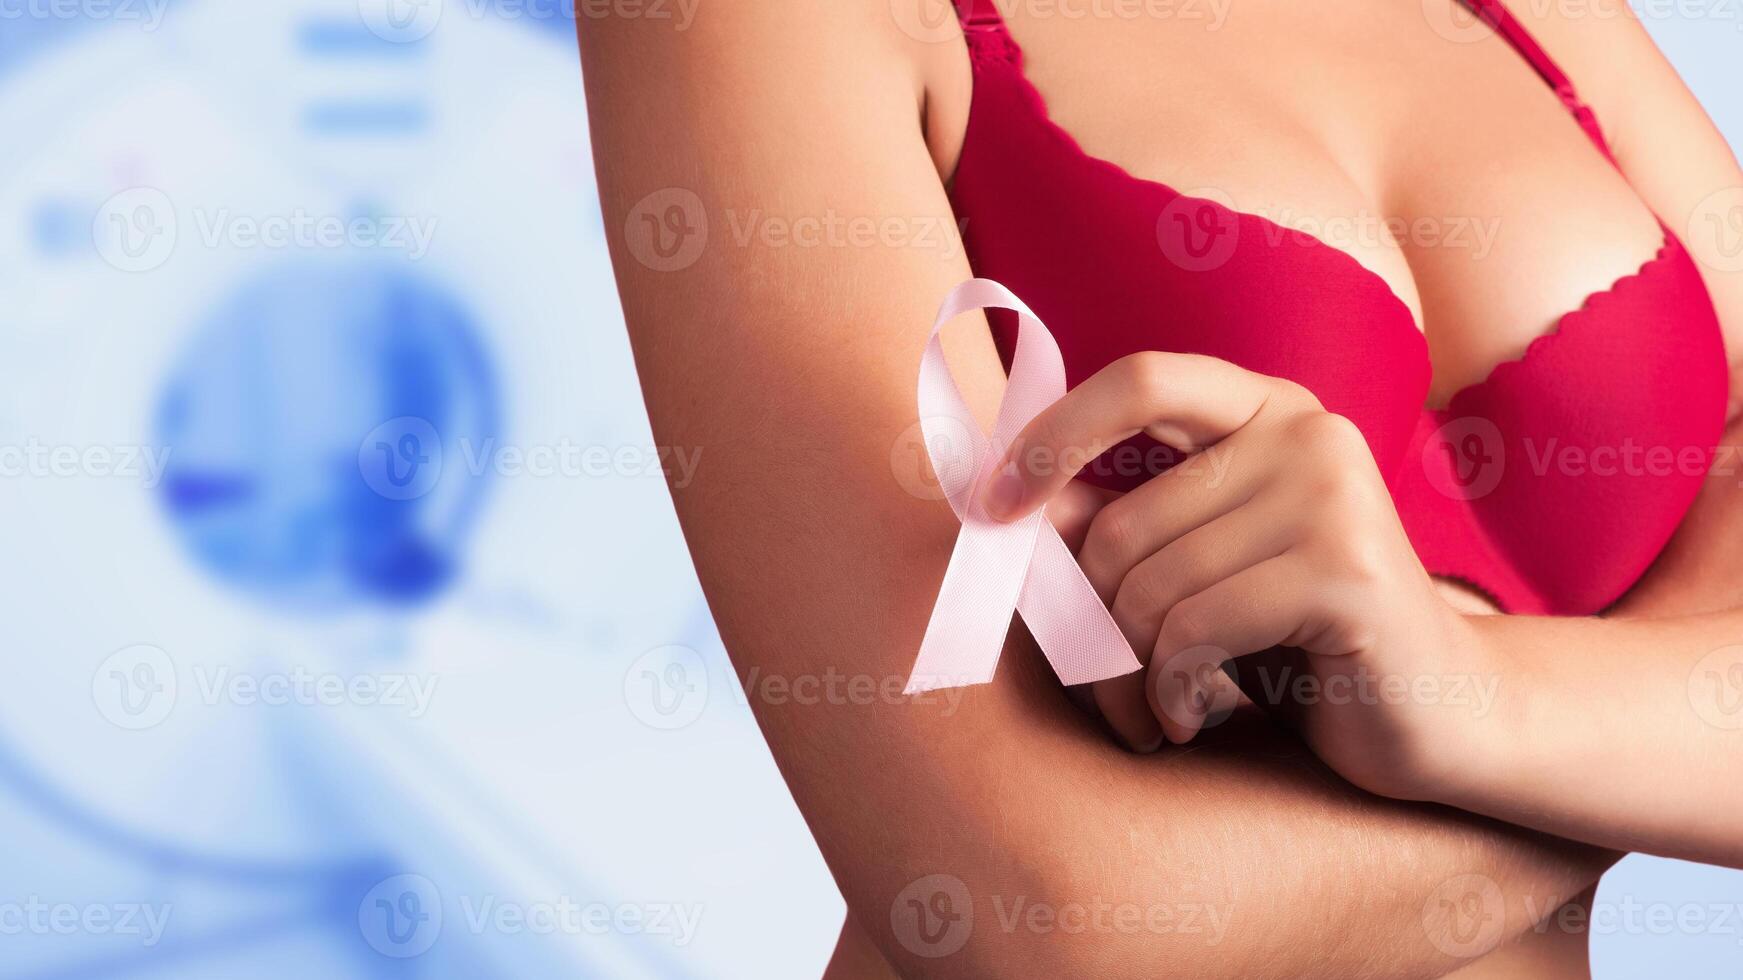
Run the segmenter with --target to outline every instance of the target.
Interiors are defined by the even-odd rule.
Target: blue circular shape
[[[430,879],[422,875],[403,873],[379,881],[362,897],[357,910],[357,922],[360,933],[368,945],[383,956],[398,959],[420,956],[434,946],[442,933],[443,911],[440,891]]]
[[[472,318],[450,293],[397,267],[337,262],[293,265],[270,270],[226,298],[181,353],[163,388],[156,416],[158,445],[169,454],[159,496],[182,541],[200,564],[221,581],[277,603],[306,607],[347,607],[362,603],[405,605],[427,601],[455,576],[463,541],[488,478],[488,467],[466,464],[487,455],[498,433],[498,392]]]

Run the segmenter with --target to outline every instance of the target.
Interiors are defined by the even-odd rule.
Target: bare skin
[[[958,248],[794,244],[756,231],[755,218],[896,217],[914,226],[953,222],[943,188],[966,115],[967,67],[960,46],[919,42],[896,26],[887,3],[720,0],[682,34],[654,21],[615,17],[583,23],[582,46],[595,152],[621,296],[658,441],[704,450],[694,480],[673,495],[716,619],[741,675],[814,676],[827,670],[885,678],[905,677],[956,529],[947,508],[913,491],[920,474],[896,462],[913,421],[913,373],[937,299],[970,272]],[[750,699],[777,761],[865,935],[843,937],[844,950],[865,955],[864,938],[902,975],[1439,976],[1473,961],[1431,911],[1442,883],[1473,873],[1493,880],[1505,897],[1505,936],[1591,884],[1615,854],[1441,807],[1379,800],[1334,777],[1267,720],[1245,711],[1198,747],[1141,757],[1124,752],[1069,702],[1017,632],[994,684],[965,693],[957,706],[887,700],[841,705]],[[1243,209],[1312,216],[1501,215],[1493,262],[1407,245],[1339,243],[1390,281],[1428,331],[1439,397],[1518,351],[1556,316],[1649,256],[1658,244],[1649,215],[1508,48],[1398,40],[1422,24],[1389,21],[1375,2],[1303,22],[1286,7],[1247,7],[1213,40],[1169,24],[1011,21],[1056,116],[1093,152],[1178,186],[1222,185]],[[1710,190],[1743,181],[1691,101],[1630,22],[1534,27],[1598,107],[1636,184],[1673,226]],[[1229,911],[1226,933],[1003,930],[994,905],[1020,897],[1054,904],[1100,900],[1147,910],[1196,903]],[[932,959],[894,925],[890,911],[910,882],[939,873],[963,882],[981,922],[959,951]],[[710,218],[710,242],[689,265],[661,272],[624,235],[645,195],[672,186],[694,191]],[[983,332],[968,330],[953,357],[978,408],[996,403],[1001,376]],[[1391,70],[1365,77],[1319,78],[1313,64],[1358,65],[1351,52],[1393,51]],[[1743,287],[1716,275],[1712,286],[1729,327]],[[1532,275],[1497,275],[1510,232]],[[1288,106],[1260,79],[1297,64]],[[1566,214],[1601,213],[1602,232],[1562,224]],[[1460,92],[1472,105],[1506,105],[1501,113],[1460,114]],[[1143,110],[1142,126],[1097,114]]]
[[[988,511],[1001,519],[1016,520],[1073,486],[1068,467],[1022,462],[1090,457],[1076,448],[1113,445],[1141,430],[1172,446],[1214,446],[1224,460],[1215,480],[1190,460],[1102,507],[1089,523],[1078,561],[1149,670],[1097,683],[1102,704],[1142,699],[1171,743],[1188,743],[1205,723],[1222,668],[1247,655],[1261,654],[1272,682],[1289,673],[1328,692],[1389,683],[1405,697],[1277,696],[1267,699],[1291,720],[1320,757],[1353,784],[1392,798],[1440,802],[1603,846],[1743,868],[1743,784],[1735,780],[1743,736],[1715,682],[1743,666],[1743,606],[1694,615],[1641,615],[1613,618],[1466,615],[1442,598],[1414,553],[1360,432],[1296,385],[1245,371],[1227,362],[1181,354],[1147,353],[1123,358],[1083,382],[1029,422],[983,496]],[[1495,680],[1493,706],[1417,686],[1457,677],[1459,684]]]
[[[1720,608],[1699,616],[1590,620],[1470,616],[1438,595],[1412,550],[1359,432],[1296,386],[1205,358],[1151,352],[1112,363],[1034,420],[1007,454],[1008,474],[992,482],[985,499],[993,513],[1014,520],[1064,491],[1073,473],[1051,462],[1143,432],[1174,447],[1217,446],[1225,458],[1214,482],[1184,465],[1100,510],[1090,524],[1080,561],[1151,670],[1097,685],[1097,702],[1134,745],[1153,746],[1157,725],[1175,743],[1190,739],[1214,676],[1174,667],[1184,654],[1204,669],[1206,645],[1222,660],[1280,645],[1306,652],[1294,666],[1322,681],[1354,675],[1416,677],[1466,670],[1509,680],[1492,716],[1417,704],[1334,707],[1325,698],[1294,714],[1311,746],[1350,781],[1388,796],[1444,802],[1597,844],[1743,866],[1743,785],[1732,779],[1740,736],[1689,708],[1688,681],[1743,635],[1743,608]],[[1062,57],[1045,45],[1035,62],[1070,95],[1097,92],[1084,127],[1134,172],[1193,171],[1203,154],[1151,153],[1150,118],[1240,131],[1242,151],[1215,159],[1239,174],[1242,159],[1291,160],[1291,174],[1312,173],[1299,211],[1279,204],[1258,187],[1225,192],[1313,228],[1337,213],[1412,215],[1406,239],[1346,242],[1350,251],[1389,281],[1410,306],[1432,315],[1437,391],[1455,390],[1486,375],[1495,351],[1515,357],[1556,315],[1652,256],[1663,237],[1647,205],[1675,218],[1693,190],[1642,202],[1529,69],[1525,81],[1546,97],[1527,101],[1488,53],[1524,60],[1490,34],[1487,49],[1449,44],[1420,9],[1356,3],[1344,8],[1290,4],[1249,8],[1161,60],[1170,72],[1205,73],[1236,92],[1240,79],[1288,74],[1295,58],[1336,66],[1327,85],[1294,88],[1264,104],[1193,118],[1205,95],[1195,86],[1155,86],[1165,104],[1153,110],[1107,66],[1123,45],[1181,44],[1180,32],[1151,19],[1135,30],[1103,17],[1092,30],[1060,32],[1102,52],[1100,59]],[[1483,208],[1505,227],[1486,256],[1419,233],[1418,224]],[[1456,96],[1397,78],[1401,65],[1387,57],[1336,61],[1340,39],[1400,55],[1413,71],[1461,68]],[[1727,151],[1705,154],[1716,188],[1743,184]],[[1429,285],[1452,281],[1466,303],[1422,303]],[[1725,276],[1715,275],[1725,324],[1742,322]],[[1058,20],[1028,24],[1014,15],[1012,28],[1050,41]],[[1287,111],[1272,127],[1243,129],[1247,115]],[[1378,136],[1409,130],[1419,127],[1401,152]],[[1644,158],[1646,172],[1676,148],[1656,143]],[[1490,164],[1480,184],[1462,178],[1479,160]],[[1364,122],[1355,134],[1337,123],[1352,114]]]

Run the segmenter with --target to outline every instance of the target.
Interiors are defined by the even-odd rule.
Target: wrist
[[[1519,681],[1515,673],[1506,669],[1504,648],[1497,642],[1495,626],[1502,616],[1468,615],[1452,611],[1442,635],[1439,673],[1430,689],[1440,695],[1422,709],[1430,723],[1423,737],[1427,754],[1416,799],[1470,809],[1470,803],[1492,793],[1508,779],[1509,767],[1517,761],[1518,699],[1510,688]]]
[[[1482,802],[1503,793],[1520,761],[1521,735],[1529,726],[1520,713],[1531,701],[1516,689],[1523,680],[1518,672],[1509,668],[1505,644],[1501,643],[1505,616],[1455,614],[1457,622],[1450,631],[1444,691],[1463,691],[1462,697],[1451,695],[1436,714],[1434,765],[1427,781],[1426,799],[1468,810],[1486,810]]]

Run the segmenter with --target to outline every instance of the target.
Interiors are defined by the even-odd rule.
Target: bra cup
[[[1417,468],[1404,476],[1427,485],[1400,512],[1426,563],[1462,564],[1485,548],[1493,552],[1489,567],[1507,565],[1526,592],[1508,604],[1509,611],[1564,615],[1588,614],[1608,607],[1639,579],[1668,541],[1700,490],[1724,423],[1729,385],[1722,333],[1696,267],[1668,230],[1665,248],[1637,274],[1594,296],[1530,348],[1522,359],[1501,365],[1484,382],[1458,393],[1446,409],[1432,414],[1433,432],[1419,434]],[[1431,531],[1431,524],[1463,529],[1464,541]]]
[[[1422,409],[1432,378],[1427,346],[1408,309],[1378,276],[1338,249],[1209,200],[1186,196],[1087,154],[1056,125],[1007,46],[977,61],[971,116],[951,194],[974,273],[1006,283],[1047,323],[1058,341],[1071,387],[1125,355],[1152,350],[1205,354],[1302,384],[1363,431],[1418,554],[1431,573],[1469,583],[1511,613],[1594,614],[1610,604],[1638,579],[1674,532],[1699,490],[1723,423],[1728,387],[1723,341],[1712,304],[1692,260],[1667,228],[1661,254],[1563,319],[1518,360],[1499,365],[1486,380],[1456,393],[1444,412]],[[1092,462],[1082,478],[1110,490],[1128,490],[1177,463],[1180,454],[1139,435]],[[994,315],[993,330],[1007,358],[1012,326]],[[998,37],[982,30],[969,43],[989,44]]]

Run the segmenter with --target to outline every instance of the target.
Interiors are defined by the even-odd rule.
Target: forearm
[[[1515,935],[1594,881],[1613,859],[1606,852],[1439,807],[1391,802],[1359,791],[1324,768],[1293,738],[1253,713],[1209,731],[1204,744],[1141,757],[1124,751],[1068,700],[1038,654],[1019,637],[1011,640],[993,684],[933,693],[920,702],[889,695],[815,699],[785,695],[787,682],[829,675],[873,681],[881,693],[897,687],[912,663],[957,525],[942,502],[918,500],[890,486],[889,453],[906,420],[881,411],[840,418],[824,436],[797,432],[783,457],[695,430],[671,441],[704,449],[695,483],[675,493],[720,628],[778,764],[854,914],[903,976],[1156,975],[1206,977],[1439,976],[1488,948],[1462,941],[1445,910],[1494,882],[1487,940]],[[936,882],[961,882],[974,925],[961,948],[942,956],[900,918],[910,900],[930,901]],[[759,468],[766,494],[758,507],[723,508],[713,486],[752,479]],[[769,467],[804,466],[807,473],[769,479]],[[852,508],[824,510],[809,502],[852,498]],[[833,466],[812,467],[828,450]]]
[[[1695,857],[1736,865],[1743,859],[1743,711],[1742,654],[1725,653],[1743,638],[1743,558],[1735,544],[1743,523],[1743,479],[1736,464],[1743,435],[1734,416],[1702,492],[1658,561],[1637,586],[1603,619],[1542,620],[1497,617],[1477,624],[1485,646],[1500,650],[1497,711],[1471,729],[1480,742],[1472,756],[1491,761],[1462,768],[1452,802],[1506,819],[1618,848]]]
[[[1013,650],[993,686],[970,693],[950,719],[941,704],[888,729],[869,715],[905,709],[862,707],[866,759],[838,739],[818,739],[819,707],[759,706],[791,786],[852,908],[904,976],[1153,975],[1208,977],[1439,976],[1488,950],[1456,934],[1443,902],[1455,906],[1490,881],[1482,914],[1499,916],[1487,940],[1516,935],[1598,878],[1613,855],[1439,807],[1391,802],[1354,790],[1254,712],[1239,714],[1196,746],[1143,757],[1125,753],[1062,701],[1043,664]],[[939,959],[926,958],[913,930],[891,923],[913,882],[934,874],[961,881],[973,909],[973,931],[963,948]],[[967,775],[928,759],[950,742],[974,763]]]
[[[1473,724],[1454,767],[1434,798],[1461,808],[1606,847],[1743,867],[1743,704],[1743,686],[1736,681],[1743,664],[1743,613],[1727,612],[1666,619],[1562,619],[1486,617],[1473,621],[1484,660],[1500,679],[1494,710]]]
[[[1294,741],[1254,712],[1237,714],[1194,749],[1167,749],[1151,757],[1116,756],[1119,776],[1097,797],[1088,782],[1070,795],[1097,800],[1101,827],[1079,840],[1077,857],[1055,871],[1056,901],[1120,890],[1108,899],[1144,909],[1197,901],[1224,912],[1226,935],[1135,936],[1119,950],[1078,943],[1069,962],[1077,975],[1116,975],[1137,965],[1152,975],[1256,977],[1439,976],[1478,957],[1546,916],[1602,874],[1614,856],[1440,807],[1400,805],[1361,793],[1324,768]],[[1497,920],[1485,937],[1473,939],[1448,914],[1473,894],[1482,894],[1483,914]],[[1094,841],[1138,840],[1141,833],[1152,843],[1125,856],[1124,871],[1110,882]],[[1156,796],[1168,801],[1166,813],[1155,812]]]

